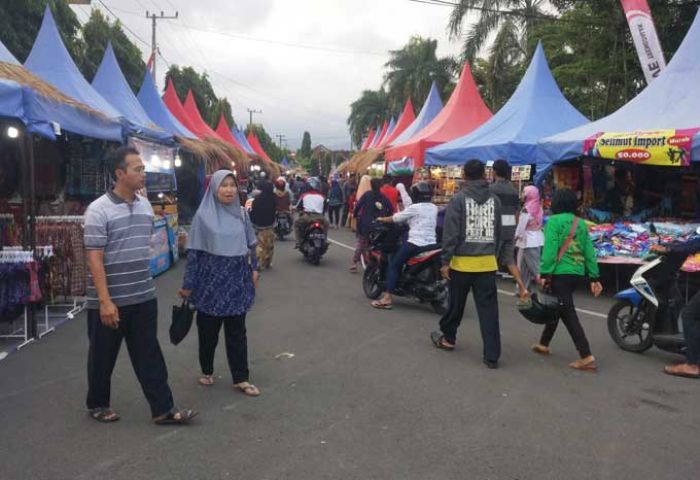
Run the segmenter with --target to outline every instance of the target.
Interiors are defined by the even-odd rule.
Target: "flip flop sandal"
[[[664,372],[668,375],[680,377],[685,378],[697,379],[700,378],[700,374],[696,374],[688,373],[678,370],[675,370],[675,366],[668,366],[664,368]]]
[[[356,266],[353,266],[349,267],[350,274],[351,273],[357,273],[358,271],[358,267]]]
[[[215,381],[213,375],[203,375],[203,376],[199,378],[199,384],[205,386],[210,386],[214,385]]]
[[[238,385],[233,385],[234,389],[235,389],[247,396],[254,397],[260,396],[260,394],[261,394],[259,390],[255,385],[251,384],[248,384],[244,386]]]
[[[185,409],[177,411],[172,410],[165,415],[165,416],[155,420],[154,419],[154,423],[158,425],[183,425],[187,424],[194,418],[198,415],[198,412],[190,409]],[[179,418],[175,416],[179,414]]]
[[[370,303],[373,308],[379,309],[390,310],[394,307],[391,303],[387,303],[376,300]]]
[[[569,364],[569,368],[576,370],[594,373],[592,372],[597,372],[598,368],[594,361],[593,361],[586,364],[580,364],[576,362],[573,362]]]
[[[433,344],[436,348],[441,349],[447,351],[452,351],[456,348],[453,346],[447,345],[443,335],[438,332],[431,332],[431,340]]]
[[[121,418],[114,410],[108,407],[102,407],[89,410],[89,415],[95,420],[101,423],[112,423],[117,421]]]

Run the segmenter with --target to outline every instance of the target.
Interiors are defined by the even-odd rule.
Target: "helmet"
[[[285,190],[286,188],[286,182],[280,176],[275,182],[275,187],[279,190]]]
[[[420,181],[415,184],[411,187],[410,192],[411,199],[415,202],[427,202],[431,200],[433,192],[432,188],[428,182],[424,181]]]
[[[518,301],[517,306],[518,310],[526,319],[535,324],[546,324],[555,323],[559,318],[560,306],[560,302],[558,298],[544,293],[539,294],[535,293],[531,297],[524,301]]]
[[[321,188],[321,184],[318,178],[314,177],[312,177],[307,180],[307,182],[310,188],[316,191],[320,191]]]

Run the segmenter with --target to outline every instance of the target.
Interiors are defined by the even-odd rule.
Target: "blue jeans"
[[[393,293],[397,286],[404,264],[412,257],[422,252],[432,250],[438,248],[435,244],[421,247],[405,241],[400,247],[397,252],[393,254],[388,267],[387,276],[386,291],[389,293]]]

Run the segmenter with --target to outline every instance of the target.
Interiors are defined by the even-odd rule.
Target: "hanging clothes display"
[[[31,269],[36,273],[37,267],[31,252],[23,251],[0,251],[0,322],[5,322],[12,321],[21,315],[27,303],[32,295],[30,288],[30,265],[32,265]],[[38,276],[33,277],[37,282],[35,286],[38,288]]]
[[[37,235],[37,243],[53,247],[53,256],[48,260],[47,275],[48,293],[53,304],[56,297],[84,297],[86,292],[86,261],[84,252],[83,233],[83,216],[54,216],[52,217],[37,217],[36,231]]]

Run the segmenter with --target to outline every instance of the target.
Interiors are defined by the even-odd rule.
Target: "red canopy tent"
[[[247,137],[248,141],[255,152],[265,161],[270,163],[274,163],[274,162],[263,149],[256,135],[251,131]]]
[[[238,149],[245,153],[245,151],[235,137],[232,135],[230,126],[228,124],[222,112],[220,117],[218,125],[216,129],[215,133],[225,141],[231,144]]]
[[[384,137],[383,141],[377,146],[381,148],[390,145],[392,141],[398,137],[415,119],[415,115],[413,105],[411,99],[409,98],[406,103],[404,108],[396,124],[394,131],[385,138]]]
[[[408,141],[400,145],[394,146],[385,151],[385,161],[392,161],[401,159],[405,157],[413,158],[415,169],[422,167],[424,162],[424,154],[427,149],[465,135],[471,132],[491,118],[492,114],[483,102],[473,78],[468,64],[465,63],[459,82],[446,105],[433,121],[416,134]]]
[[[173,83],[171,79],[168,79],[166,90],[163,96],[163,100],[167,107],[180,123],[182,123],[188,130],[196,135],[200,138],[204,138],[204,134],[198,130],[185,111],[180,101]]]
[[[375,133],[375,129],[371,128],[368,135],[362,145],[360,149],[362,151],[367,150],[373,141],[374,139]]]
[[[217,134],[203,119],[194,99],[192,90],[189,89],[183,106],[185,111],[197,130],[197,134],[202,133],[203,137],[210,137],[222,140],[225,140]]]
[[[378,148],[378,147],[383,140],[387,133],[389,124],[387,120],[385,120],[379,134],[377,135],[375,139],[372,143],[370,148]]]

